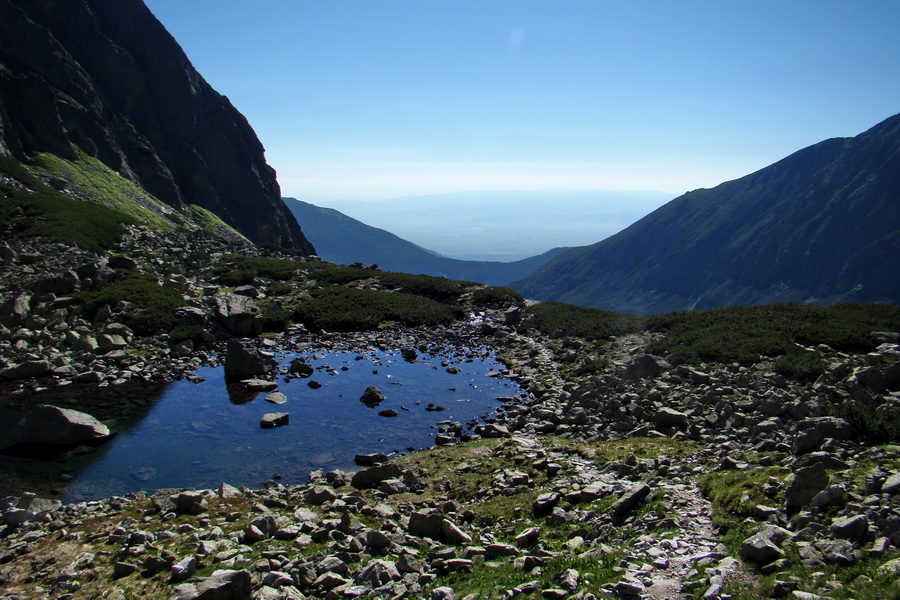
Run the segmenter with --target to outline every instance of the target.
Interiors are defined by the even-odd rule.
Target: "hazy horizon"
[[[475,191],[400,197],[374,201],[340,200],[317,202],[301,197],[297,199],[322,207],[334,209],[367,225],[381,229],[443,256],[465,260],[484,260],[509,262],[535,256],[557,247],[590,245],[615,234],[672,199],[671,195],[661,192],[637,192],[606,190],[551,191],[506,190],[502,191]]]

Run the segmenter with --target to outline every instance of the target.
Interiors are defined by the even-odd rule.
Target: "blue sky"
[[[856,135],[900,110],[900,1],[864,1],[584,0],[144,0],[178,41],[202,75],[246,116],[267,148],[267,159],[278,172],[284,195],[322,204],[332,199],[371,199],[473,190],[598,189],[666,191],[674,195],[745,175],[824,138]]]

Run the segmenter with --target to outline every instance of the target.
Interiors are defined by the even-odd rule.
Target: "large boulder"
[[[814,497],[825,489],[829,483],[829,478],[824,464],[820,462],[797,470],[791,483],[788,487],[785,492],[786,503],[788,507],[801,507],[810,503]]]
[[[671,366],[668,362],[661,358],[653,355],[644,354],[637,357],[633,362],[626,366],[622,376],[627,380],[655,378],[664,372],[670,370]]]
[[[258,335],[262,330],[263,319],[255,302],[251,297],[230,293],[220,293],[215,296],[215,306],[214,315],[217,321],[231,334],[240,337],[250,337]]]
[[[252,580],[250,572],[243,570],[239,571],[231,570],[217,570],[211,576],[194,583],[188,583],[177,586],[174,591],[173,600],[249,600],[252,592]]]
[[[0,371],[0,382],[48,376],[52,374],[52,368],[49,362],[45,360],[34,360],[27,361]]]
[[[275,370],[277,365],[273,356],[258,349],[246,346],[238,340],[232,339],[227,343],[225,362],[225,380],[236,381],[265,375]]]
[[[51,444],[76,444],[109,436],[110,432],[108,428],[91,415],[71,409],[65,409],[50,405],[39,405],[33,409],[18,422],[10,434],[10,441],[28,443],[33,442]]]

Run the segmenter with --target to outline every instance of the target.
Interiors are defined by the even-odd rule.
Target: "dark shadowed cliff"
[[[542,266],[531,276],[513,285],[528,297],[638,313],[655,313],[696,308],[792,301],[822,304],[845,301],[900,303],[900,279],[896,276],[900,257],[900,114],[853,138],[830,139],[804,149],[760,171],[710,189],[695,190],[677,198],[616,235],[591,246],[573,249]]]
[[[24,161],[32,153],[48,152],[73,161],[81,153],[98,159],[178,210],[191,203],[211,210],[256,243],[269,243],[311,254],[314,250],[290,212],[284,207],[273,169],[265,162],[264,149],[245,118],[194,69],[182,49],[140,0],[0,0],[0,152]]]

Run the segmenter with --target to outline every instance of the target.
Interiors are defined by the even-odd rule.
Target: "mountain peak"
[[[274,171],[266,162],[262,145],[244,117],[195,70],[181,48],[140,0],[87,0],[61,3],[42,0],[0,0],[0,106],[0,152],[24,162],[37,153],[48,152],[72,161],[80,151],[99,160],[167,204],[181,210],[191,203],[212,211],[256,243],[268,243],[309,253],[314,252],[293,216],[284,208]]]
[[[809,146],[757,172],[712,188],[693,191],[673,200],[615,236],[591,246],[572,249],[514,286],[529,298],[559,300],[592,307],[641,313],[653,313],[720,306],[790,301],[819,304],[847,301],[900,303],[900,283],[893,272],[900,254],[900,212],[896,208],[900,189],[900,114],[853,138],[834,138]]]

